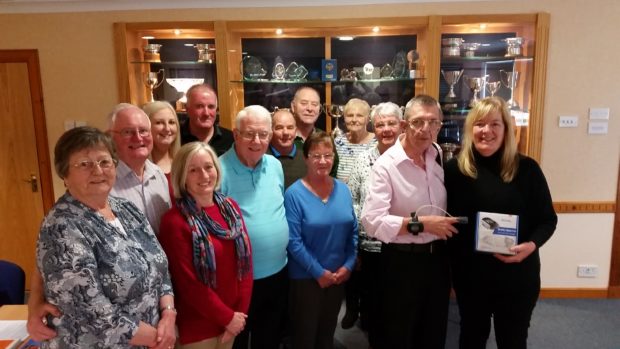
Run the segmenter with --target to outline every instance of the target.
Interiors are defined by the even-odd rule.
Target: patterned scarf
[[[214,200],[222,216],[231,229],[227,230],[206,214],[205,210],[197,206],[195,201],[189,194],[177,200],[177,206],[187,221],[192,232],[193,248],[193,260],[194,266],[200,280],[211,287],[216,289],[216,263],[211,236],[226,240],[234,240],[237,258],[238,271],[237,276],[240,281],[250,270],[251,260],[250,244],[244,228],[240,213],[225,196],[216,191],[214,195]]]

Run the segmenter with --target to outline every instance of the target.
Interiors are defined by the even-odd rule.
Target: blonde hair
[[[366,116],[367,120],[369,118],[370,112],[371,110],[369,104],[364,100],[356,98],[352,98],[345,104],[343,112],[345,116],[350,110],[355,109],[360,110],[362,114]]]
[[[167,110],[171,111],[172,115],[174,116],[174,120],[177,128],[177,133],[174,141],[171,145],[168,150],[169,155],[173,158],[181,145],[180,138],[180,133],[181,131],[179,122],[178,117],[175,110],[169,102],[163,101],[153,101],[155,102],[150,102],[143,105],[142,110],[146,113],[149,118],[152,126],[153,122],[153,116],[157,113],[163,110]]]
[[[464,133],[461,152],[458,156],[458,166],[461,172],[467,176],[473,178],[477,178],[477,170],[474,156],[473,129],[475,123],[484,118],[493,112],[500,112],[504,125],[504,135],[503,144],[497,152],[501,152],[500,169],[500,174],[503,181],[507,183],[513,181],[518,169],[519,157],[513,127],[512,117],[508,109],[506,102],[500,97],[489,97],[479,101],[470,111],[466,118],[464,126]]]
[[[217,179],[215,185],[215,189],[218,190],[221,182],[221,166],[217,155],[211,146],[202,142],[190,142],[181,147],[173,160],[171,168],[171,180],[173,188],[174,197],[178,199],[189,195],[186,186],[186,181],[189,162],[195,154],[202,150],[206,151],[212,158],[217,174]]]

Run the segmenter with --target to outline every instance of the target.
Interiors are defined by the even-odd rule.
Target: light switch
[[[592,120],[609,120],[610,108],[590,108],[589,111],[589,119]]]
[[[608,122],[604,121],[590,121],[588,124],[588,133],[591,134],[607,134],[608,132]]]

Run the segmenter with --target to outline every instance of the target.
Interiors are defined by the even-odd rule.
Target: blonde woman
[[[160,167],[169,179],[173,158],[180,146],[179,128],[179,123],[177,115],[174,108],[167,102],[163,101],[155,101],[145,104],[142,108],[149,118],[151,123],[151,130],[153,141],[153,148],[151,154],[151,160]]]
[[[465,122],[462,149],[457,158],[446,163],[445,174],[445,183],[448,195],[448,212],[455,216],[468,216],[470,224],[459,226],[459,234],[449,241],[454,289],[456,293],[461,318],[460,348],[485,348],[493,318],[497,348],[526,348],[530,319],[540,291],[540,260],[538,250],[553,234],[557,223],[557,216],[553,208],[550,192],[542,170],[534,160],[517,152],[512,120],[505,101],[497,96],[481,100],[469,113]],[[479,253],[474,250],[477,212],[487,212],[518,215],[518,243],[510,249],[513,255]]]

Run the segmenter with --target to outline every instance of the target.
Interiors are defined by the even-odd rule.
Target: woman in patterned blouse
[[[374,107],[371,113],[371,119],[378,145],[361,154],[356,160],[347,183],[351,191],[354,211],[358,220],[359,236],[359,256],[361,268],[360,309],[362,328],[367,330],[370,346],[374,348],[378,347],[376,335],[378,317],[377,313],[378,309],[377,300],[380,296],[378,291],[381,286],[378,282],[381,271],[380,262],[381,242],[368,237],[361,223],[361,213],[370,183],[371,168],[380,155],[395,144],[403,130],[404,124],[402,112],[399,106],[391,102],[385,102]]]
[[[55,170],[64,182],[67,192],[59,199],[43,221],[37,246],[37,263],[43,279],[46,299],[60,309],[61,316],[50,319],[49,325],[57,330],[57,337],[43,342],[42,348],[127,348],[135,346],[162,348],[172,348],[175,342],[175,311],[167,260],[146,218],[135,205],[126,200],[108,196],[115,182],[117,160],[112,142],[107,135],[92,127],[81,127],[65,132],[55,146]]]

